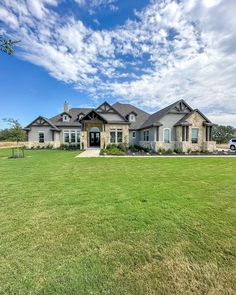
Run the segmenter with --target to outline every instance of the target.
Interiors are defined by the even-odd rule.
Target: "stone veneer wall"
[[[188,122],[192,124],[193,125],[189,127],[189,149],[190,147],[192,151],[197,151],[195,150],[202,151],[200,150],[207,151],[214,151],[216,147],[215,146],[215,142],[211,141],[207,142],[206,139],[206,126],[202,125],[205,120],[198,112],[194,112],[187,120]],[[191,142],[192,134],[192,128],[197,128],[199,129],[198,138],[198,143],[195,144]]]
[[[104,127],[105,130],[103,130],[103,124],[98,122],[92,122],[90,123],[86,123],[85,128],[85,130],[81,132],[81,149],[85,149],[89,147],[88,144],[88,138],[89,130],[94,127],[96,127],[100,129],[100,137],[101,143],[100,147],[103,148],[107,146],[110,142],[110,129],[122,129],[123,138],[121,143],[128,144],[129,140],[129,125],[119,124],[105,124]]]
[[[110,130],[113,129],[122,129],[122,137],[123,135],[122,142],[124,144],[128,144],[129,142],[129,127],[128,125],[118,124],[106,124],[105,127],[105,131],[101,132],[101,148],[103,148],[110,144]],[[118,144],[117,142],[116,144]]]

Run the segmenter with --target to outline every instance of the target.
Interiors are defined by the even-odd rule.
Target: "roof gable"
[[[116,121],[117,119],[117,114],[122,120],[127,121],[127,120],[119,111],[112,107],[109,103],[105,101],[104,103],[99,106],[96,110],[96,112],[101,113],[106,117],[108,117],[105,115],[111,114],[116,115]],[[112,116],[109,116],[110,120],[112,120]],[[114,118],[115,120],[115,117]]]
[[[70,113],[64,111],[65,112],[63,112],[59,115],[62,117],[64,115],[66,115],[71,118],[73,117],[71,116]]]
[[[32,127],[51,127],[55,130],[59,130],[50,120],[42,116],[38,116],[38,117],[25,127],[25,129],[30,129]]]
[[[166,107],[156,112],[149,117],[144,123],[141,127],[141,129],[153,126],[153,124],[158,124],[161,119],[168,114],[186,114],[191,112],[192,110],[192,109],[185,101],[181,99]]]
[[[104,113],[116,113],[116,109],[115,111],[110,104],[106,102],[102,103],[96,110],[99,114],[99,112]]]
[[[91,111],[84,116],[84,117],[79,120],[79,122],[82,122],[88,120],[95,120],[97,119],[107,123],[107,120],[100,114],[96,111],[95,110],[91,110]]]
[[[192,110],[192,108],[183,100],[179,100],[181,101],[177,101],[176,104],[173,105],[168,112],[168,113],[181,114],[186,114],[191,112]]]
[[[204,122],[208,124],[212,124],[212,123],[200,110],[196,109],[194,110],[193,110],[189,113],[185,115],[182,119],[178,121],[175,125],[176,126],[184,125],[189,124],[188,119],[189,118],[190,118],[192,114],[197,113],[206,121]]]

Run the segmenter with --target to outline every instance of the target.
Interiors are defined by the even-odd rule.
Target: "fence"
[[[24,142],[19,142],[17,145],[17,142],[0,142],[0,148],[4,148],[15,147],[20,147],[26,145],[26,143]]]

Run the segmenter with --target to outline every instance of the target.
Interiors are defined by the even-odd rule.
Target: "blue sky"
[[[203,111],[216,123],[236,125],[236,19],[234,15],[236,8],[236,0],[137,0],[133,1],[109,0],[19,0],[12,1],[2,0],[0,4],[0,29],[4,35],[9,35],[21,41],[17,47],[14,56],[0,55],[0,103],[1,101],[0,118],[11,117],[19,119],[24,126],[40,114],[49,117],[61,111],[64,100],[68,100],[72,107],[85,106],[96,106],[105,100],[111,103],[117,101],[132,103],[149,111],[155,111],[181,98],[185,98],[190,105]],[[0,128],[6,126],[0,120]]]

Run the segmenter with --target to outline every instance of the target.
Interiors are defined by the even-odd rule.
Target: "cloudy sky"
[[[0,99],[1,104],[0,117],[15,117],[25,124],[40,114],[50,117],[61,110],[63,101],[67,99],[73,107],[84,106],[95,106],[105,100],[111,103],[117,100],[132,103],[149,111],[155,111],[181,98],[185,99],[190,105],[203,111],[216,123],[236,125],[236,0],[132,0],[128,1],[118,0],[0,0],[0,28],[2,32],[20,41],[13,57],[1,54],[0,59],[0,84],[1,88]]]

